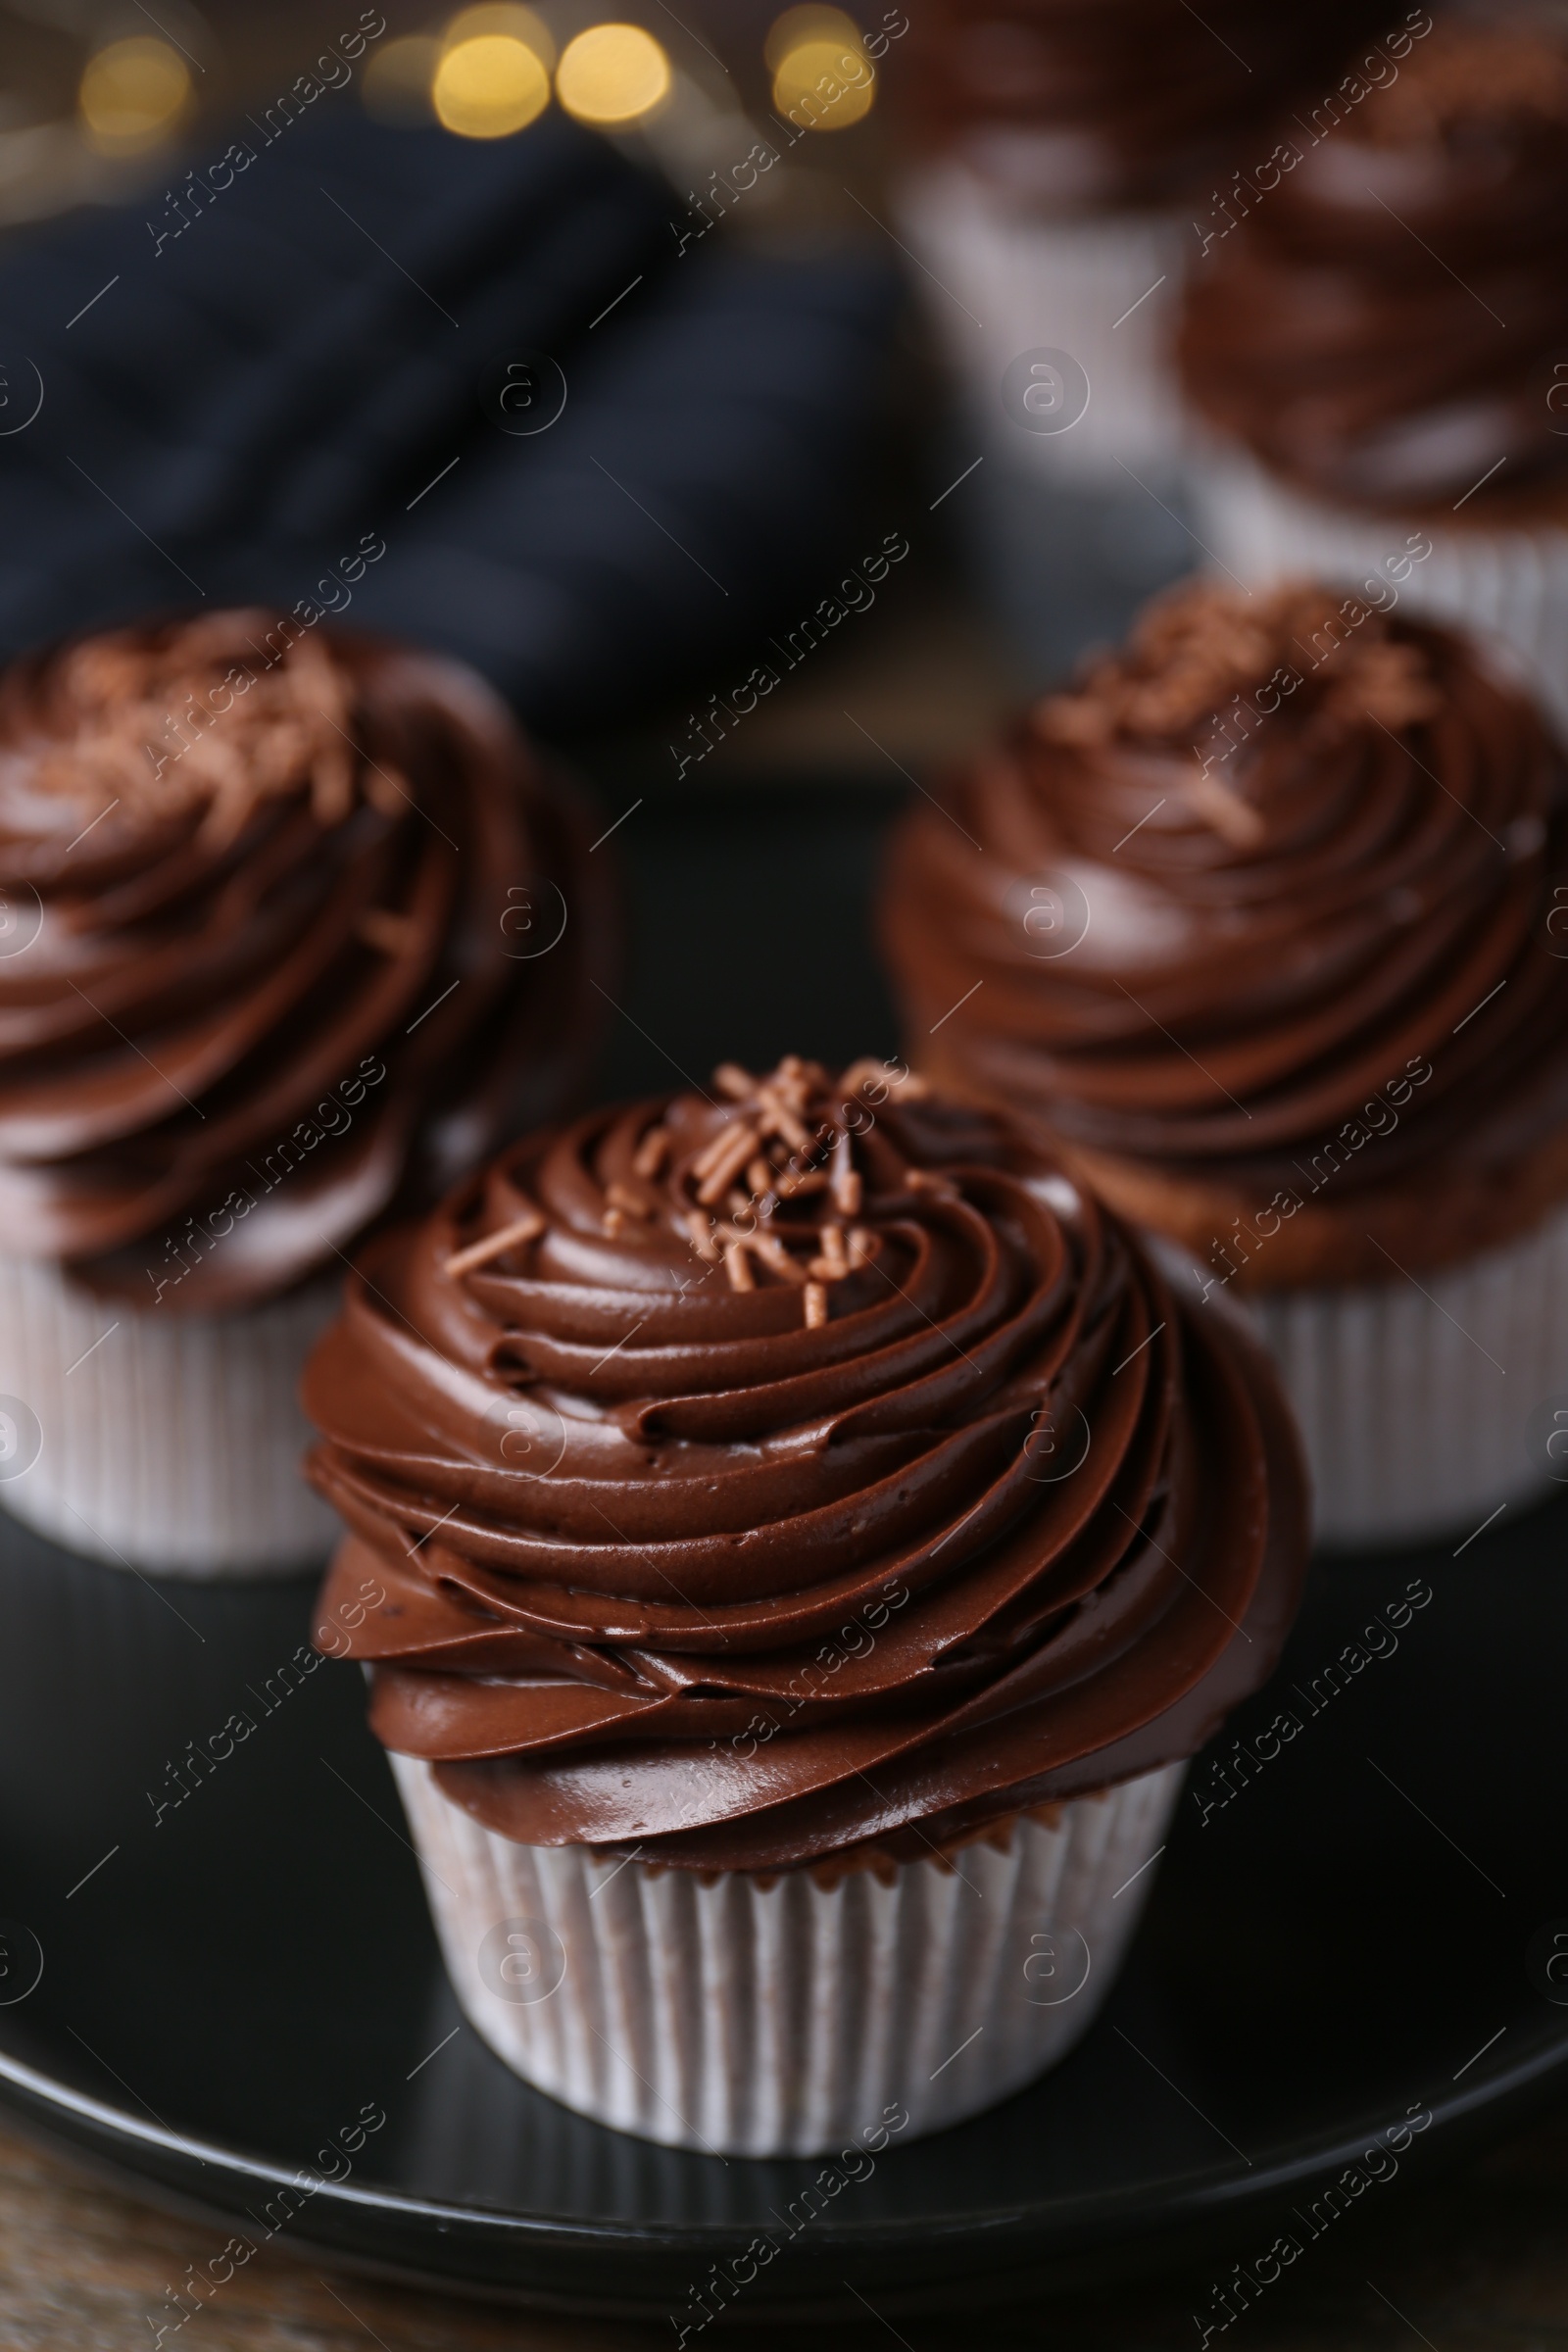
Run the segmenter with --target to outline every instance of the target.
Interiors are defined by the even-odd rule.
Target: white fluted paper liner
[[[902,1864],[888,1880],[858,1869],[824,1888],[808,1872],[698,1874],[602,1858],[583,1846],[524,1847],[485,1828],[440,1793],[424,1761],[391,1756],[451,1978],[466,2016],[511,2069],[565,2104],[610,2126],[666,2144],[735,2155],[806,2155],[848,2146],[903,2108],[908,2135],[936,2131],[1002,2100],[1066,2054],[1088,2028],[1109,1985],[1155,1874],[1142,1867],[1159,1850],[1186,1766],[1177,1763],[1059,1807],[1052,1826],[1019,1815],[1003,1842],[964,1844],[948,1867],[934,1859]]]
[[[1129,467],[1165,495],[1178,471],[1183,452],[1182,404],[1170,357],[1175,316],[1191,239],[1187,223],[1166,212],[1048,216],[1007,206],[962,164],[946,161],[911,177],[900,192],[901,232],[926,272],[921,287],[985,439],[1016,463],[1062,484],[1129,490]],[[1011,361],[1035,347],[1065,350],[1090,378],[1090,404],[1079,421],[1059,433],[1031,433],[1008,418],[1001,402],[1003,375]]]
[[[1312,1482],[1314,1537],[1318,1544],[1347,1550],[1470,1535],[1502,1506],[1528,1502],[1568,1482],[1568,1210],[1558,1210],[1527,1235],[1456,1266],[1394,1277],[1388,1284],[1224,1295],[1246,1313],[1273,1356],[1301,1436]],[[1183,1288],[1194,1284],[1194,1261],[1171,1244],[1159,1251]],[[1561,1422],[1550,1420],[1553,1402],[1565,1407]]]
[[[1404,560],[1410,539],[1425,534],[1433,553],[1394,581],[1401,611],[1459,624],[1510,647],[1523,673],[1559,728],[1568,731],[1568,528],[1555,521],[1489,527],[1471,517],[1466,525],[1343,510],[1306,498],[1241,455],[1225,455],[1196,469],[1193,492],[1198,532],[1214,565],[1247,583],[1314,576],[1357,591],[1368,580],[1388,580],[1387,562]]]
[[[331,1511],[304,1483],[299,1466],[313,1436],[296,1399],[304,1359],[337,1309],[340,1285],[335,1278],[245,1312],[205,1317],[104,1301],[71,1279],[57,1264],[0,1256],[0,1505],[74,1552],[151,1572],[203,1580],[292,1573],[325,1559],[339,1531]]]

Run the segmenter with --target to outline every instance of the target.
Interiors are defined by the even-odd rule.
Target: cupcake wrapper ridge
[[[197,1580],[294,1574],[324,1561],[338,1533],[335,1517],[305,1484],[299,1468],[312,1435],[296,1396],[305,1358],[337,1310],[340,1285],[335,1277],[262,1306],[229,1315],[198,1316],[100,1299],[52,1263],[0,1257],[0,1506],[70,1550],[138,1570]]]
[[[1130,490],[1129,467],[1166,493],[1182,462],[1183,409],[1171,359],[1172,329],[1191,238],[1185,220],[1166,213],[1106,213],[1082,217],[1046,216],[1005,205],[959,163],[932,166],[906,182],[900,206],[902,233],[943,291],[928,286],[933,316],[985,438],[1014,464],[1065,485]],[[1004,411],[1002,380],[1010,362],[1034,348],[1064,350],[1089,378],[1090,402],[1078,421],[1058,433],[1024,430]]]
[[[1568,1479],[1568,1207],[1511,1243],[1457,1265],[1365,1286],[1225,1295],[1248,1315],[1273,1357],[1301,1435],[1312,1481],[1315,1542],[1350,1550],[1470,1535],[1502,1506],[1540,1499]],[[1194,1261],[1171,1245],[1161,1250],[1176,1281],[1191,1284]]]
[[[1408,538],[1424,532],[1433,552],[1391,583],[1397,591],[1398,609],[1486,634],[1512,651],[1513,666],[1538,695],[1559,732],[1568,732],[1568,530],[1556,523],[1488,528],[1478,519],[1446,527],[1415,518],[1342,510],[1316,502],[1270,476],[1247,457],[1226,453],[1196,471],[1193,492],[1199,535],[1219,568],[1248,582],[1309,576],[1358,589],[1369,579],[1389,581],[1388,559],[1403,560]]]
[[[1006,2097],[1065,2055],[1089,2028],[1130,1939],[1154,1875],[1142,1867],[1159,1850],[1187,1765],[1180,1762],[1054,1809],[1049,1823],[1024,1815],[943,1860],[849,1870],[828,1886],[809,1872],[700,1874],[602,1856],[583,1846],[524,1847],[484,1827],[440,1793],[426,1762],[391,1754],[453,1985],[468,2021],[512,2070],[574,2110],[656,2142],[734,2156],[808,2155],[844,2147],[880,2129],[914,2136],[950,2126]]]

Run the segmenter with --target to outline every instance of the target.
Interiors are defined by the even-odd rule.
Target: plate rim
[[[1343,2119],[1244,2173],[1225,2162],[1064,2198],[1008,2200],[986,2210],[942,2210],[848,2225],[834,2216],[813,2221],[813,2246],[838,2258],[897,2252],[916,2230],[924,2237],[973,2234],[977,2259],[1005,2241],[1045,2265],[1069,2250],[1062,2242],[1027,2243],[1070,2236],[1085,2251],[1120,2242],[1132,2252],[1187,2216],[1265,2210],[1304,2184],[1346,2167],[1386,2123],[1348,2130]],[[309,2226],[318,2211],[389,2216],[480,2233],[492,2244],[569,2253],[590,2246],[624,2255],[720,2251],[757,2234],[753,2223],[737,2219],[647,2225],[607,2214],[589,2221],[504,2208],[453,2203],[322,2178],[316,2181],[311,2208],[290,2218],[290,2231],[318,2250],[353,2262],[334,2237]],[[175,2187],[151,2159],[165,2159],[278,2187],[296,2185],[309,2167],[289,2167],[227,2143],[171,2130],[83,2091],[0,2048],[0,2102],[154,2188]],[[1460,2156],[1482,2127],[1547,2098],[1558,2077],[1568,2078],[1567,2014],[1560,2031],[1506,2067],[1429,2106],[1432,2130],[1442,2134],[1422,2152]],[[402,2274],[449,2289],[462,2283],[462,2272],[402,2265]],[[632,2304],[584,2296],[579,2304],[551,2295],[553,2307],[630,2311]],[[212,2212],[226,2212],[221,2200],[198,2197]],[[470,2292],[498,2291],[494,2283],[473,2281]],[[518,2279],[514,2291],[525,2300],[529,2283]],[[1134,2207],[1133,2227],[1117,2227]]]

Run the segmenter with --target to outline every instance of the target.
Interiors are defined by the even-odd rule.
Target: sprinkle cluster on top
[[[881,1253],[881,1237],[862,1220],[866,1179],[857,1159],[857,1137],[873,1123],[851,1118],[873,1101],[920,1099],[928,1089],[913,1073],[870,1059],[855,1062],[836,1083],[823,1065],[788,1054],[763,1078],[728,1062],[714,1070],[714,1084],[729,1105],[706,1141],[683,1156],[677,1135],[662,1116],[639,1139],[628,1178],[613,1178],[606,1188],[603,1224],[612,1239],[673,1227],[703,1262],[723,1268],[735,1293],[785,1284],[801,1292],[805,1327],[817,1329],[829,1319],[829,1290]],[[530,1202],[516,1218],[444,1260],[444,1272],[456,1279],[537,1239],[548,1229],[546,1216]],[[906,1168],[901,1181],[915,1191],[942,1183],[918,1168]]]
[[[353,681],[317,637],[303,634],[275,655],[259,643],[272,621],[265,612],[229,612],[197,619],[155,635],[130,629],[99,635],[65,649],[47,681],[51,734],[21,748],[30,754],[27,789],[51,794],[101,815],[118,804],[132,824],[163,825],[203,809],[200,837],[206,845],[223,847],[239,834],[261,803],[309,789],[313,815],[323,829],[343,823],[356,806],[357,789],[388,817],[402,812],[411,801],[403,779],[365,761],[356,736]]]
[[[1090,749],[1126,737],[1156,743],[1191,742],[1229,701],[1286,671],[1297,686],[1309,679],[1313,713],[1335,720],[1372,719],[1394,731],[1436,714],[1440,699],[1422,647],[1391,635],[1386,614],[1365,604],[1348,617],[1344,599],[1320,587],[1291,583],[1262,598],[1202,581],[1185,584],[1148,607],[1123,649],[1089,665],[1074,691],[1047,696],[1032,712],[1033,731],[1049,742]]]

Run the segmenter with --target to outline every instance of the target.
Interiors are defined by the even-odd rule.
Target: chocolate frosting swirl
[[[579,1076],[606,914],[582,859],[582,819],[563,792],[548,789],[505,711],[478,678],[452,663],[350,632],[309,632],[267,612],[234,612],[84,638],[24,658],[0,682],[0,1227],[12,1251],[64,1258],[96,1287],[182,1310],[231,1308],[282,1290],[324,1264],[389,1209],[425,1204],[520,1126],[557,1113]],[[554,951],[526,960],[526,922],[566,928]]]
[[[1124,652],[1089,670],[1078,692],[1051,698],[903,824],[884,890],[882,930],[915,1034],[985,1096],[1018,1104],[1069,1146],[1147,1164],[1175,1179],[1220,1179],[1260,1208],[1280,1185],[1300,1192],[1311,1156],[1394,1080],[1402,1105],[1378,1142],[1333,1173],[1360,1230],[1368,1188],[1487,1163],[1506,1169],[1534,1139],[1568,1120],[1568,969],[1553,932],[1553,881],[1568,859],[1563,764],[1529,703],[1453,634],[1311,588],[1286,587],[1265,599],[1195,582],[1151,606]]]
[[[1233,169],[1245,131],[1259,116],[1326,74],[1374,14],[1364,0],[1338,0],[1308,12],[1270,10],[1253,0],[1215,0],[1199,15],[1176,0],[925,0],[910,16],[910,34],[888,61],[914,126],[927,142],[957,153],[989,179],[1020,198],[1046,203],[1133,205],[1161,202],[1204,184],[1209,173]]]
[[[1305,1545],[1302,1472],[1271,1373],[1228,1321],[1181,1308],[1131,1238],[1006,1122],[921,1097],[920,1083],[868,1063],[842,1076],[790,1059],[764,1081],[727,1066],[719,1090],[613,1108],[515,1148],[422,1225],[372,1244],[306,1375],[306,1407],[323,1433],[311,1475],[354,1531],[327,1579],[318,1641],[374,1664],[373,1727],[390,1747],[432,1759],[448,1796],[520,1842],[587,1842],[687,1867],[772,1870],[872,1848],[915,1854],[1006,1811],[1101,1787],[1190,1752],[1269,1670],[1296,1603]]]
[[[1335,500],[1396,511],[1434,505],[1447,518],[1461,493],[1475,492],[1459,515],[1467,522],[1568,472],[1568,42],[1544,29],[1443,25],[1415,46],[1387,86],[1366,91],[1348,118],[1317,135],[1297,118],[1284,121],[1270,187],[1234,191],[1208,231],[1219,236],[1190,280],[1179,347],[1186,389],[1197,409],[1289,479]],[[1225,221],[1253,200],[1254,210],[1232,229]]]

